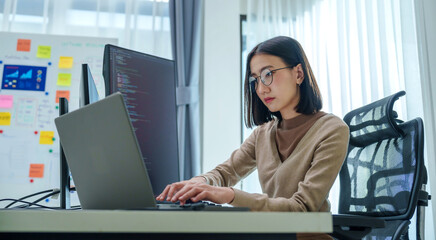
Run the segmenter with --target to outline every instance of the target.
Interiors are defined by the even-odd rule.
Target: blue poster
[[[18,90],[41,91],[45,91],[46,77],[47,67],[35,66],[13,65],[4,65],[3,77],[1,87],[2,89],[13,90]]]

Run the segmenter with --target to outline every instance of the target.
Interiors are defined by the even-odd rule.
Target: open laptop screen
[[[87,105],[74,111],[56,118],[55,122],[63,148],[77,191],[83,209],[129,209],[151,207],[156,207],[152,189],[137,141],[126,109],[121,94],[116,93],[93,104]]]

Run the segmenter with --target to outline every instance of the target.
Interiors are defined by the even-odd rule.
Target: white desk
[[[75,210],[71,211],[65,210],[54,211],[48,210],[0,210],[0,240],[4,237],[25,238],[34,239],[39,236],[46,239],[55,235],[64,239],[72,239],[76,237],[83,239],[124,239],[130,237],[134,239],[183,239],[279,239],[291,239],[295,237],[295,233],[314,232],[332,232],[332,217],[330,213],[303,213],[281,212],[210,212],[188,211],[178,212],[170,211],[127,211],[115,210],[111,211],[105,210]]]

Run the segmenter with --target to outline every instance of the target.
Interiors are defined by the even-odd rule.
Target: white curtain
[[[172,59],[170,26],[169,15],[169,6],[168,1],[158,0],[0,0],[0,11],[1,31],[65,35],[117,38],[120,46],[170,59]]]
[[[247,21],[245,30],[247,51],[251,50],[257,43],[275,36],[282,35],[293,37],[301,43],[307,55],[322,93],[324,106],[323,111],[332,113],[342,118],[349,111],[402,90],[406,91],[406,97],[400,98],[394,109],[399,113],[400,119],[407,120],[416,117],[423,117],[417,40],[413,0],[255,0],[246,0]],[[335,184],[330,194],[333,212],[337,212],[338,194],[338,184]],[[257,178],[247,178],[243,184],[243,189],[253,191],[261,189],[256,185]],[[431,211],[427,211],[429,215],[427,219],[431,219]],[[245,139],[250,131],[245,131]]]
[[[434,43],[436,39],[436,29],[434,24],[436,20],[435,11],[436,13],[436,1],[432,0],[415,0],[415,13],[417,21],[416,22],[418,36],[420,63],[419,65],[421,74],[422,94],[424,105],[424,117],[425,142],[428,162],[427,167],[429,180],[432,184],[426,188],[431,194],[436,193],[436,161],[436,150],[435,148],[436,142],[436,85],[435,81],[436,71],[435,64],[436,66],[436,46]],[[436,207],[433,207],[433,221],[427,221],[431,223],[426,223],[426,228],[434,228],[433,222],[436,221]],[[434,206],[433,201],[429,201],[429,207]],[[435,239],[434,237],[427,239]]]

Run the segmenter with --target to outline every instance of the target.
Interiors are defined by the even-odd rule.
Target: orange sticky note
[[[56,93],[56,103],[59,103],[59,98],[67,98],[68,102],[69,101],[70,91],[68,90],[57,90]]]
[[[59,62],[58,67],[64,69],[69,69],[73,67],[73,57],[69,57],[61,56],[59,60]]]
[[[42,144],[53,144],[54,132],[55,131],[41,131],[40,134],[40,138],[39,143]]]
[[[37,58],[44,58],[49,59],[51,56],[51,46],[38,46],[37,54]]]
[[[43,178],[44,174],[44,164],[30,164],[29,177],[34,178]]]
[[[71,74],[69,73],[58,73],[57,85],[60,86],[71,86]]]
[[[29,52],[31,47],[31,40],[29,39],[18,39],[17,42],[17,51],[20,51]]]

